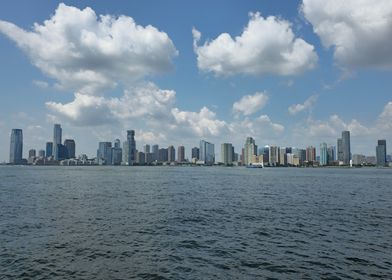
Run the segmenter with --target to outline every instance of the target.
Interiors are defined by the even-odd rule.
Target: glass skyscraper
[[[376,158],[377,166],[386,166],[387,161],[386,159],[387,155],[386,146],[386,140],[378,140],[378,144],[376,148]]]
[[[23,152],[23,134],[22,129],[12,129],[11,133],[10,146],[10,163],[13,164],[22,164]]]
[[[225,165],[232,165],[233,163],[233,147],[231,143],[225,143],[221,144],[221,162]]]
[[[326,143],[322,143],[321,145],[320,143],[320,165],[322,166],[326,166],[328,163],[328,148]]]
[[[200,161],[202,161],[207,165],[212,165],[215,163],[215,159],[214,144],[208,142],[204,140],[201,140],[200,143],[200,151],[199,149],[200,155]]]
[[[350,163],[351,158],[350,139],[350,132],[348,131],[343,131],[342,134],[342,145],[343,161],[344,165],[349,165]]]
[[[127,139],[123,144],[123,164],[128,165],[133,165],[134,162],[135,164],[136,158],[136,150],[135,131],[133,130],[128,130],[127,133]]]
[[[62,144],[62,129],[60,124],[56,124],[54,125],[53,138],[53,155],[55,160],[59,160],[61,158],[60,154],[60,150],[62,148],[58,146]]]

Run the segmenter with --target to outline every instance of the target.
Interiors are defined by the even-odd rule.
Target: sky
[[[162,147],[185,145],[186,156],[190,158],[190,149],[204,139],[215,144],[215,151],[219,160],[220,143],[231,142],[239,153],[247,136],[253,137],[259,146],[272,145],[304,148],[311,145],[318,149],[322,141],[333,146],[343,130],[351,130],[351,152],[374,156],[378,139],[387,139],[387,148],[392,139],[392,1],[351,0],[255,1],[183,1],[179,0],[159,1],[16,1],[0,2],[0,162],[9,160],[10,133],[12,128],[22,128],[24,135],[24,156],[31,149],[44,149],[45,143],[53,139],[53,123],[61,123],[63,130],[63,139],[71,138],[76,140],[76,153],[95,156],[99,141],[125,140],[128,128],[136,131],[137,148],[141,150],[144,144],[158,144]]]

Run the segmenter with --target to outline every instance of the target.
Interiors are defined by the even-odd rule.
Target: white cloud
[[[200,137],[218,136],[226,129],[227,125],[225,121],[220,120],[216,118],[216,114],[207,108],[208,107],[203,107],[200,112],[196,112],[182,111],[177,108],[173,108],[171,112],[174,117],[175,121],[175,125],[172,129],[176,129],[178,128],[184,131],[188,131],[195,136]]]
[[[305,17],[313,26],[313,30],[320,38],[324,47],[328,48],[333,47],[335,60],[344,68],[367,68],[392,69],[392,50],[390,47],[392,43],[392,1],[388,0],[347,0],[343,1],[339,0],[304,0],[301,9]]]
[[[318,96],[316,95],[312,95],[302,104],[295,104],[291,105],[288,109],[288,112],[292,115],[296,115],[296,114],[308,109],[311,109],[316,101],[317,101]]]
[[[194,41],[194,50],[197,56],[197,61],[199,69],[207,72],[212,72],[218,75],[246,74],[257,75],[269,74],[288,75],[292,75],[299,74],[307,70],[314,68],[318,59],[317,55],[314,50],[314,47],[300,38],[296,38],[292,30],[291,23],[285,20],[272,16],[264,18],[258,13],[250,14],[250,19],[242,34],[233,38],[228,33],[222,33],[214,40],[205,42],[203,45],[198,45],[202,34],[195,29],[192,30]]]
[[[266,93],[262,92],[257,92],[253,95],[246,95],[244,96],[238,101],[233,104],[233,112],[237,114],[242,113],[240,114],[246,115],[244,116],[250,115],[258,111],[263,108],[268,100],[268,97]]]
[[[46,105],[54,114],[66,121],[79,126],[100,125],[133,119],[142,118],[146,121],[151,119],[156,120],[164,120],[169,114],[175,100],[175,92],[171,90],[164,90],[160,89],[151,83],[125,91],[122,97],[118,98],[117,97],[107,98],[100,96],[94,96],[75,93],[75,99],[71,102],[66,104],[51,102],[47,102]]]
[[[32,83],[36,86],[43,89],[47,89],[49,86],[49,84],[47,82],[38,80],[33,80]]]
[[[167,34],[150,25],[145,27],[138,25],[131,17],[125,16],[116,17],[108,15],[98,15],[89,7],[82,10],[60,3],[53,16],[42,24],[35,23],[32,31],[24,30],[10,22],[0,21],[0,31],[16,42],[18,46],[28,54],[33,64],[50,77],[58,80],[58,87],[75,90],[82,94],[100,94],[103,89],[113,87],[119,83],[127,83],[144,77],[148,75],[165,72],[172,67],[172,60],[178,52]]]

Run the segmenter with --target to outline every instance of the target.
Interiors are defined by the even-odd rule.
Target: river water
[[[392,169],[278,168],[255,169],[212,167],[42,167],[2,166],[0,170],[0,279],[392,279]]]

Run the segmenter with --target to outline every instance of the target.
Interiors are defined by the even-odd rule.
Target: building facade
[[[221,161],[224,165],[229,166],[233,164],[233,147],[231,143],[225,143],[221,144]]]
[[[378,144],[376,147],[376,165],[379,166],[386,166],[387,164],[387,155],[386,144],[386,140],[378,140]]]
[[[199,149],[200,155],[200,161],[204,162],[204,164],[208,165],[212,165],[215,163],[215,159],[214,144],[208,142],[204,140],[201,140],[200,143],[200,151]]]
[[[23,134],[22,129],[12,129],[11,133],[10,142],[10,161],[9,159],[10,164],[22,164],[23,154]]]
[[[185,162],[185,147],[183,146],[179,146],[177,150],[177,161],[180,163]]]

